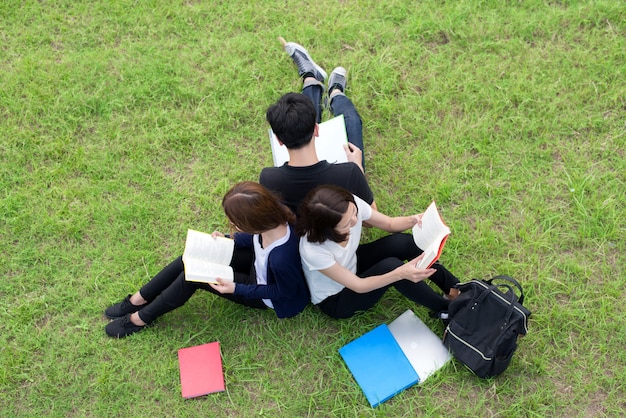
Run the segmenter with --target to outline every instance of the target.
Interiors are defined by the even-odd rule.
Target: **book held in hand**
[[[319,124],[319,136],[315,138],[315,146],[317,155],[319,160],[325,160],[331,163],[340,163],[347,162],[347,155],[343,147],[347,142],[347,136],[343,114],[338,116]],[[274,166],[279,167],[289,160],[289,155],[286,147],[281,145],[271,129],[269,129],[269,134]]]
[[[216,278],[232,281],[234,280],[232,267],[230,265],[234,250],[234,240],[223,237],[214,237],[210,234],[189,229],[187,235],[185,248],[182,259],[184,266],[185,280],[190,281],[209,283],[217,283]]]
[[[423,214],[420,227],[417,223],[413,228],[412,232],[415,244],[424,251],[424,258],[415,266],[419,269],[425,269],[430,267],[439,259],[446,241],[451,232],[449,228],[444,223],[438,211],[434,201],[433,201]]]

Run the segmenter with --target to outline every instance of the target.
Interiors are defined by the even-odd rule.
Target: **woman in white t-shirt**
[[[399,233],[410,229],[416,224],[421,223],[421,214],[401,217],[390,217],[371,208],[367,203],[340,187],[327,185],[318,187],[310,192],[300,206],[296,230],[300,237],[300,251],[303,268],[313,303],[319,306],[324,313],[335,318],[348,318],[375,305],[389,287],[393,286],[401,293],[413,301],[430,309],[433,316],[445,319],[449,300],[457,295],[453,285],[460,281],[440,264],[436,263],[429,269],[418,269],[415,264],[421,259],[422,250],[416,246],[411,234]],[[362,225],[365,220],[371,226],[394,233],[370,243],[360,245]],[[446,299],[422,281],[428,277],[448,295]]]

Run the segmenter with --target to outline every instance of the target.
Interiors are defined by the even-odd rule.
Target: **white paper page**
[[[233,276],[232,269],[229,265],[234,251],[234,240],[223,237],[218,237],[214,238],[209,234],[189,229],[187,235],[185,250],[183,254],[183,261],[185,269],[186,279],[195,281],[205,281],[207,276],[219,277],[232,280]],[[199,280],[198,277],[205,277],[204,279]]]
[[[343,145],[347,143],[347,135],[345,125],[344,116],[340,115],[325,122],[319,125],[319,136],[315,138],[316,150],[319,160],[326,160],[330,163],[340,163],[347,162],[347,155],[343,147]]]
[[[419,269],[426,269],[435,259],[437,255],[437,249],[433,244],[426,249],[423,250],[423,254],[424,254],[423,258],[416,264],[416,268]]]
[[[223,237],[219,237],[213,238],[211,234],[201,232],[189,229],[187,235],[185,249],[183,257],[194,258],[227,265],[230,263],[234,249],[234,240]]]
[[[185,274],[185,278],[187,281],[191,281],[211,283],[216,283],[215,278],[219,277],[230,282],[234,280],[232,268],[228,265],[218,264],[205,261],[193,258],[188,258],[184,264]]]
[[[347,141],[347,136],[343,114],[336,117],[319,124],[319,136],[315,138],[315,142],[316,152],[319,160],[325,160],[331,163],[338,163],[347,162],[347,156],[343,146]],[[281,166],[289,160],[288,150],[284,145],[280,145],[272,130],[270,128],[269,133],[274,166]]]
[[[272,130],[270,129],[267,131],[269,132],[270,142],[273,160],[274,167],[279,167],[289,160],[289,156],[288,151],[286,146],[280,144],[277,139]]]
[[[412,230],[414,241],[418,247],[424,251],[424,256],[421,262],[417,264],[416,268],[424,268],[430,264],[437,255],[440,243],[445,237],[450,234],[450,230],[442,221],[437,209],[434,200],[422,215],[421,227],[416,224]]]

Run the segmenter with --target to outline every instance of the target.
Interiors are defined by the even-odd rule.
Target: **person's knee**
[[[394,270],[404,264],[403,261],[395,257],[388,257],[376,263],[375,268],[381,272],[376,274],[384,274],[393,270]]]
[[[393,245],[398,245],[398,246],[403,248],[409,246],[415,245],[412,235],[407,233],[394,233],[390,235],[389,236],[390,244]]]

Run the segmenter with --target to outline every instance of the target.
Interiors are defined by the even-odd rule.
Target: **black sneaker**
[[[292,59],[298,68],[299,76],[302,77],[307,74],[309,74],[319,81],[323,83],[327,76],[326,72],[318,65],[314,62],[306,49],[302,46],[293,42],[286,42],[283,38],[279,38],[286,52]]]
[[[130,301],[131,295],[128,295],[124,300],[116,304],[110,306],[106,309],[104,313],[107,318],[112,319],[116,319],[121,318],[128,314],[133,313],[139,310],[143,307],[147,305],[147,303],[142,305],[133,305]]]
[[[129,313],[124,316],[124,317],[116,319],[110,322],[105,328],[105,332],[111,337],[123,338],[140,331],[144,329],[147,325],[140,326],[133,324],[130,319],[131,314]]]
[[[339,89],[340,91],[345,92],[347,83],[347,70],[343,67],[336,67],[331,73],[329,78],[328,85],[328,94],[329,96],[334,89]]]

